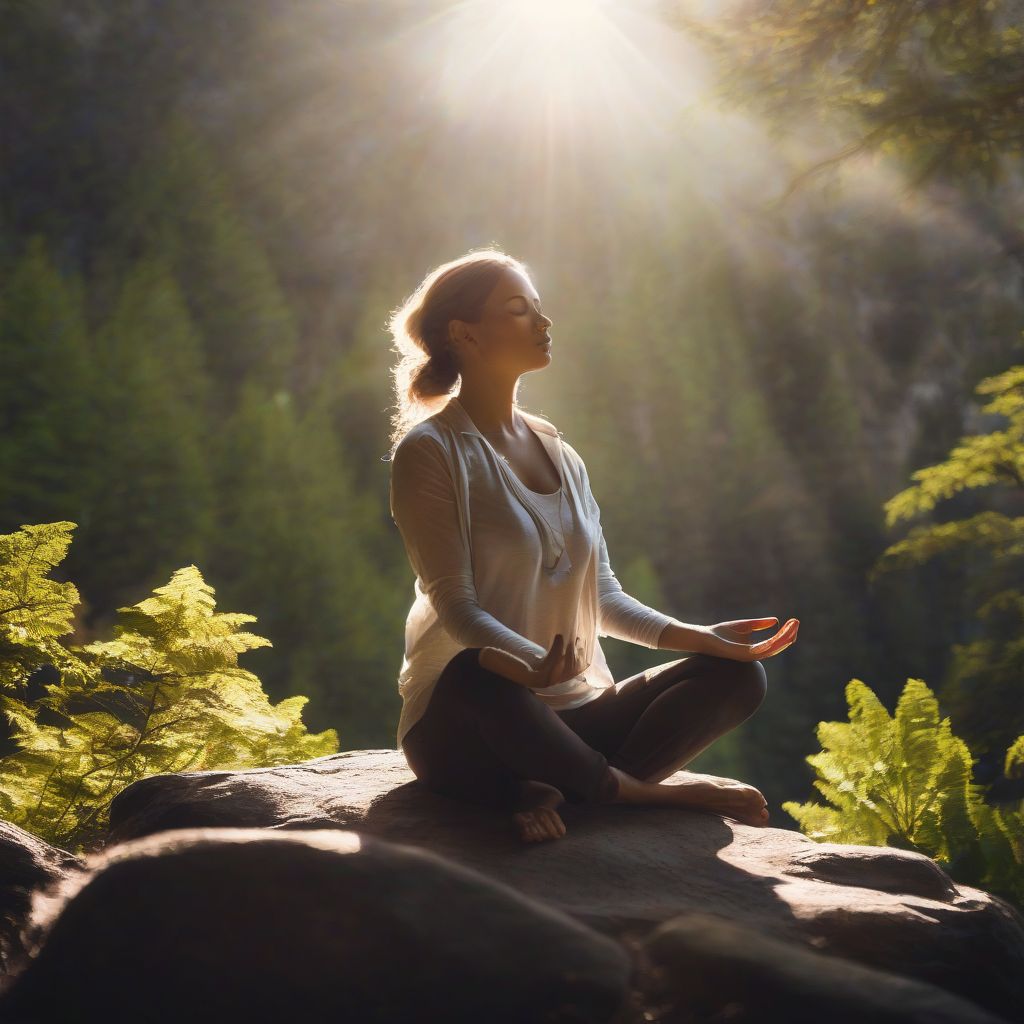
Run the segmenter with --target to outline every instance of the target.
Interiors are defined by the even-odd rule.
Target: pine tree
[[[205,562],[213,515],[214,491],[209,462],[211,386],[206,377],[200,339],[177,282],[162,257],[151,254],[140,257],[122,282],[116,304],[94,338],[95,361],[101,379],[92,397],[103,424],[93,439],[97,450],[89,461],[90,479],[89,517],[81,531],[81,554],[69,560],[69,568],[94,606],[109,607],[141,588],[151,587],[184,561]]]
[[[308,409],[298,410],[289,391],[268,394],[256,383],[243,387],[240,404],[218,441],[219,479],[222,490],[220,535],[223,539],[210,561],[231,600],[246,595],[281,653],[267,654],[261,674],[271,693],[310,692],[322,721],[344,721],[346,748],[388,741],[396,703],[397,661],[380,654],[392,648],[396,627],[400,632],[405,594],[396,590],[390,574],[372,558],[385,526],[376,496],[358,487],[347,456],[336,440],[328,406],[315,397]]]
[[[31,521],[87,516],[88,465],[100,421],[92,402],[97,376],[92,361],[83,306],[82,284],[78,276],[62,274],[50,259],[48,243],[42,236],[32,236],[6,279],[0,294],[0,529]]]
[[[897,568],[924,563],[950,554],[970,553],[978,564],[972,567],[969,596],[977,608],[979,637],[954,647],[954,661],[939,696],[973,747],[986,753],[1003,751],[1012,741],[1024,720],[1024,689],[1019,685],[1024,669],[1024,594],[1019,585],[1024,567],[1024,517],[1011,515],[1024,493],[1024,366],[1015,366],[976,385],[977,394],[994,396],[979,410],[982,414],[1006,419],[1005,427],[963,437],[943,462],[913,472],[914,483],[884,504],[887,526],[932,512],[938,504],[964,493],[993,487],[988,508],[962,519],[914,525],[905,537],[885,549],[871,572],[872,581]],[[1008,512],[997,507],[1004,502]]]
[[[1019,74],[1024,38],[1019,26],[1020,4],[966,3],[912,3],[905,0],[817,0],[811,3],[782,0],[769,4],[750,0],[711,20],[703,21],[676,5],[674,20],[719,59],[719,97],[765,115],[779,132],[790,124],[805,127],[829,120],[857,133],[844,147],[808,169],[790,185],[792,190],[808,175],[861,152],[882,151],[903,161],[915,185],[939,177],[976,178],[991,187],[1009,162],[1000,158],[1018,159],[1022,148],[1019,109],[1024,90]]]
[[[269,259],[232,196],[231,185],[210,147],[182,114],[169,118],[157,143],[126,176],[123,199],[113,213],[102,260],[105,276],[125,276],[141,253],[158,253],[181,288],[191,318],[202,340],[205,364],[218,397],[217,410],[232,410],[242,383],[250,378],[269,388],[281,386],[293,366],[296,352],[296,326]]]

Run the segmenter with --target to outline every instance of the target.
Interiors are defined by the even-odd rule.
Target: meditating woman
[[[435,793],[510,810],[525,842],[565,835],[557,807],[563,802],[660,804],[705,809],[755,826],[768,824],[767,803],[758,789],[732,779],[689,773],[663,784],[718,738],[752,715],[766,695],[766,673],[759,659],[777,654],[795,641],[799,622],[792,618],[768,639],[751,643],[751,633],[779,624],[775,617],[729,621],[709,626],[685,624],[625,594],[612,569],[584,460],[549,421],[520,408],[515,399],[521,375],[546,368],[552,362],[551,322],[522,263],[496,249],[482,249],[435,268],[388,322],[400,358],[392,370],[399,408],[393,419],[390,508],[416,576],[398,685],[403,701],[396,742],[418,780]],[[615,683],[597,637],[613,636],[655,649],[692,653]]]

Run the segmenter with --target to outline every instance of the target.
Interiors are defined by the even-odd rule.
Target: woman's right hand
[[[553,638],[551,646],[544,658],[536,668],[531,670],[532,678],[528,685],[532,688],[544,689],[570,679],[584,671],[587,665],[583,663],[582,642],[577,636],[575,645],[571,646],[564,645],[564,636],[560,633]]]
[[[544,689],[576,676],[588,666],[583,663],[579,648],[582,642],[577,638],[578,644],[572,649],[563,649],[563,636],[557,633],[549,650],[535,669],[522,659],[506,651],[489,646],[481,648],[477,662],[483,668],[505,677],[525,687],[533,689]]]

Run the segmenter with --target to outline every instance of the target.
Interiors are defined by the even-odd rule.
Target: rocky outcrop
[[[67,876],[69,872],[80,864],[80,860],[69,852],[49,845],[31,833],[8,822],[0,820],[0,978],[11,970],[11,963],[24,952],[19,931],[27,915],[32,893]]]
[[[525,1020],[671,1020],[862,1019],[923,1021],[1015,1019],[1024,1000],[1024,922],[1012,906],[982,891],[956,884],[928,857],[897,849],[815,843],[789,827],[751,827],[709,812],[654,807],[562,805],[567,836],[539,844],[521,842],[509,814],[437,796],[416,782],[399,751],[353,751],[277,768],[150,777],[122,791],[113,804],[109,845],[85,870],[90,877],[118,871],[114,892],[161,890],[107,926],[90,884],[41,896],[26,933],[37,954],[23,964],[10,990],[32,983],[39,992],[56,988],[53,965],[66,962],[96,928],[113,963],[132,954],[120,931],[186,967],[193,954],[229,988],[253,968],[291,989],[308,963],[312,987],[325,971],[369,1020],[369,992],[404,984],[411,959],[427,957],[413,988],[429,1001],[431,976],[443,990],[467,986],[445,1010],[443,1020],[495,1019],[507,1002]],[[511,1002],[504,986],[537,976],[526,1004]],[[405,1013],[389,990],[391,1019],[431,1019]],[[372,946],[365,960],[350,950],[361,934]],[[324,960],[306,947],[306,934],[331,951]],[[46,955],[64,921],[62,956]],[[513,951],[533,933],[537,957]],[[773,999],[781,1016],[765,1016],[760,997]],[[193,926],[176,916],[175,902],[196,918]],[[208,928],[223,956],[195,932]],[[485,1013],[473,999],[482,991],[492,1000]],[[881,1001],[903,1016],[882,1016]],[[800,1017],[799,1005],[815,1006],[814,1015]]]
[[[514,1024],[529,1020],[608,1021],[626,999],[632,962],[623,947],[564,916],[520,897],[515,891],[426,851],[337,829],[295,832],[248,829],[174,830],[116,846],[90,858],[87,869],[36,898],[26,944],[38,950],[0,1002],[0,1019],[34,1021],[179,1022],[183,1020],[268,1022],[348,1020],[384,1024],[400,1021],[492,1021]]]
[[[677,917],[661,925],[643,941],[639,955],[642,1004],[655,1009],[655,1019],[663,1023],[684,1021],[781,1022],[788,1024],[936,1024],[986,1024],[1002,1019],[933,985],[816,952],[762,934],[709,914],[696,913]]]

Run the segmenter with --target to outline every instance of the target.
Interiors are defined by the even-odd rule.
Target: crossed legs
[[[642,785],[660,782],[690,762],[719,737],[752,715],[765,697],[767,681],[761,662],[741,662],[696,653],[645,671],[616,684],[598,698],[578,708],[556,712],[532,691],[478,665],[478,647],[461,650],[448,664],[437,681],[425,714],[406,735],[402,747],[413,772],[429,789],[489,806],[520,808],[531,784],[539,794],[556,792],[570,802],[683,802],[659,799],[661,791],[681,788]]]
[[[613,797],[617,786],[604,753],[592,747],[530,690],[479,666],[479,647],[462,650],[449,662],[436,683],[424,715],[406,735],[402,746],[413,773],[429,788],[451,796],[494,806],[515,806],[524,780],[534,779],[557,787],[573,802],[605,802]]]
[[[580,708],[557,712],[558,716],[596,748],[607,751],[609,764],[642,781],[659,782],[684,767],[718,738],[751,716],[763,701],[767,687],[766,671],[760,661],[742,662],[701,654],[693,654],[647,670],[616,684],[612,690]]]

